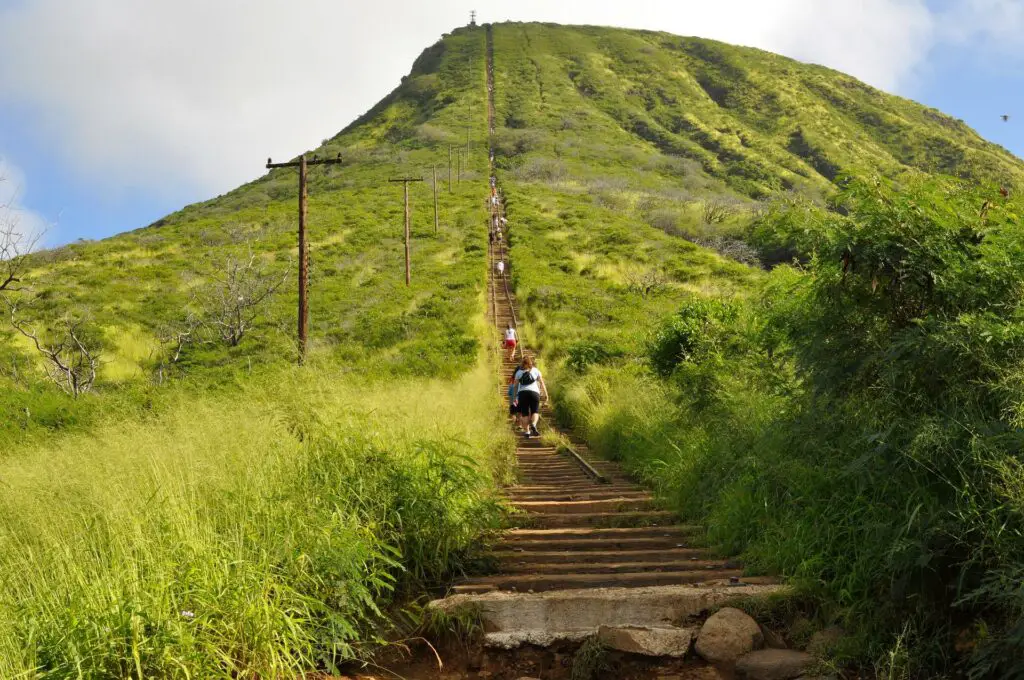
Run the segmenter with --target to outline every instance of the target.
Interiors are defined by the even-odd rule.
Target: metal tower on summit
[[[470,26],[476,26],[476,10],[472,10],[471,15]]]

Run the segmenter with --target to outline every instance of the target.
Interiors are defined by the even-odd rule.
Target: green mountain
[[[707,235],[709,220],[733,225],[735,233],[759,201],[781,192],[827,195],[838,172],[868,168],[894,176],[910,168],[1008,184],[1020,182],[1021,161],[942,113],[881,92],[840,73],[752,49],[653,32],[537,24],[503,24],[494,28],[497,167],[506,171],[512,195],[526,184],[537,189],[523,200],[565,202],[581,221],[603,220],[607,214],[629,231],[622,239],[663,241],[695,258],[690,249],[651,231],[648,226],[692,239]],[[312,336],[315,350],[342,356],[353,351],[378,356],[398,371],[434,371],[438,362],[413,359],[403,344],[438,331],[443,357],[465,359],[474,353],[469,336],[451,337],[445,317],[450,311],[458,329],[472,316],[482,257],[471,186],[485,175],[484,31],[460,28],[423,52],[402,84],[370,111],[312,152],[328,158],[340,153],[345,164],[311,172],[310,224],[314,289]],[[47,295],[38,305],[41,318],[83,309],[101,330],[107,362],[99,382],[148,377],[161,351],[158,338],[169,333],[201,291],[225,245],[251,242],[253,250],[282,266],[295,263],[294,206],[297,191],[294,171],[278,170],[220,197],[186,208],[146,228],[99,242],[72,244],[37,256],[31,278]],[[266,333],[295,303],[291,281],[260,321],[263,331],[243,348],[197,348],[183,360],[194,370],[227,363],[231,355],[290,360],[294,350],[284,333]],[[413,185],[414,286],[407,291],[401,283],[401,193],[383,181],[407,173],[430,180],[432,165],[439,165],[442,231],[434,238],[429,185]],[[461,192],[447,195],[448,144],[463,145],[468,134],[471,148]],[[588,259],[569,229],[578,264]],[[726,201],[705,211],[700,201],[711,196]]]
[[[515,129],[542,129],[551,136],[542,142],[567,156],[601,164],[614,160],[658,163],[661,158],[631,158],[630,153],[693,159],[711,176],[754,198],[787,189],[821,189],[841,171],[868,168],[893,173],[908,168],[972,178],[1007,182],[1020,179],[1020,161],[1002,149],[984,141],[964,123],[910,101],[883,93],[837,71],[801,63],[759,50],[654,32],[516,24],[499,26],[495,32],[496,65],[498,69],[499,125]]]
[[[678,241],[739,232],[766,199],[781,192],[828,195],[839,172],[867,168],[894,176],[911,169],[1015,185],[1024,175],[1024,165],[1008,152],[981,139],[959,120],[867,86],[843,74],[753,49],[653,32],[537,24],[504,24],[494,27],[497,165],[512,195],[557,218],[547,248],[562,252],[558,267],[589,270],[587,249],[574,234],[574,224],[610,221],[622,227],[618,249],[624,256],[636,242],[665,243],[669,252],[714,269],[731,267]],[[432,372],[440,364],[467,360],[476,351],[467,323],[477,312],[482,257],[477,200],[487,161],[483,30],[459,29],[423,52],[398,88],[350,126],[309,153],[343,158],[344,164],[310,171],[313,350],[341,357],[356,353],[377,358],[397,372]],[[37,305],[41,319],[74,310],[85,311],[100,330],[107,360],[98,383],[150,377],[162,351],[159,343],[197,303],[228,250],[253,249],[273,268],[295,267],[295,171],[279,169],[216,199],[188,207],[142,229],[95,243],[76,243],[38,255],[30,279],[47,294]],[[182,361],[194,374],[242,358],[289,362],[295,354],[285,322],[296,299],[290,279],[240,347],[195,346]],[[429,180],[413,187],[413,287],[407,290],[402,279],[400,189],[384,180],[409,174]],[[447,193],[448,145],[464,145],[471,140],[462,184]],[[434,235],[430,184],[432,165],[439,168],[441,231]],[[440,351],[434,359],[413,356],[410,344],[427,336]],[[607,258],[596,265],[611,279],[622,282],[621,261]],[[685,272],[674,266],[677,283],[692,281],[701,267]]]
[[[1009,365],[1017,331],[971,325],[996,322],[964,280],[1012,308],[1013,201],[953,186],[1023,187],[1024,162],[939,111],[876,90],[844,74],[749,48],[649,31],[512,23],[457,29],[424,51],[393,93],[309,154],[343,161],[309,170],[311,352],[306,369],[295,369],[296,173],[286,168],[130,233],[41,252],[25,260],[24,290],[10,295],[20,327],[56,347],[71,322],[101,359],[92,389],[75,399],[45,374],[48,364],[25,333],[4,325],[0,342],[0,518],[0,580],[0,676],[45,667],[49,677],[167,675],[189,667],[192,677],[271,676],[351,658],[395,591],[417,593],[461,570],[501,513],[489,497],[508,471],[509,442],[491,382],[486,292],[489,148],[509,221],[510,268],[527,347],[540,353],[562,420],[656,489],[665,503],[710,526],[708,539],[722,551],[806,585],[807,608],[778,614],[849,626],[853,659],[896,658],[908,643],[929,670],[947,650],[921,650],[969,630],[1010,630],[1017,601],[1000,600],[992,621],[963,610],[960,628],[938,626],[964,552],[1017,507],[1012,462],[936,455],[970,448],[939,425],[959,421],[964,402],[1001,413],[975,432],[1012,432],[1011,405],[973,394],[914,412],[943,385],[920,386],[914,377],[970,366],[962,347],[991,362],[950,382],[973,386],[998,379],[1000,396],[1020,385]],[[952,460],[997,503],[961,508],[940,460]],[[405,285],[402,189],[396,177],[412,177],[411,285]],[[975,562],[1009,579],[1019,547],[1001,544]],[[917,354],[931,358],[884,384],[871,370]],[[179,617],[206,602],[212,609],[200,630]],[[954,321],[931,334],[917,314]],[[808,268],[765,267],[796,254]],[[982,589],[973,570],[961,582],[975,597]],[[493,119],[488,107],[488,58],[493,62]],[[106,540],[76,529],[104,522]],[[252,665],[224,665],[225,647]],[[854,296],[823,287],[861,284]],[[885,457],[912,450],[917,464]],[[24,638],[35,646],[15,660]],[[117,664],[136,653],[140,667]],[[241,576],[225,580],[226,563]]]

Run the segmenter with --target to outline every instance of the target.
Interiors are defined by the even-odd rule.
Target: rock
[[[822,630],[817,632],[812,635],[808,643],[806,651],[816,656],[823,656],[831,652],[845,635],[845,631],[840,627],[835,625],[831,625]]]
[[[787,649],[788,647],[782,636],[776,633],[769,628],[762,625],[761,629],[764,639],[764,646],[768,648],[779,649]]]
[[[598,630],[598,639],[609,648],[625,652],[655,657],[665,657],[682,658],[689,650],[693,637],[693,630],[682,628],[665,628],[634,626],[602,626]]]
[[[735,668],[737,680],[790,680],[800,677],[814,662],[814,657],[806,653],[793,650],[766,649],[749,653],[741,657],[737,662]]]
[[[686,680],[727,680],[726,676],[718,669],[713,666],[707,666],[703,667],[691,667],[687,669]]]
[[[750,616],[738,609],[726,607],[709,617],[700,630],[696,644],[696,651],[704,659],[713,663],[732,663],[745,654],[761,647],[764,641],[760,626]]]

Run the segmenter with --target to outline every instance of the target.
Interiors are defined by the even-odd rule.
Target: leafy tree
[[[663,376],[670,375],[683,363],[698,364],[709,360],[720,352],[730,324],[736,320],[738,313],[736,306],[724,301],[717,300],[693,299],[688,302],[674,315],[666,319],[648,342],[648,356],[654,371]]]
[[[767,331],[780,333],[807,390],[788,427],[792,460],[803,459],[809,467],[805,477],[780,499],[791,523],[825,523],[849,533],[842,543],[821,532],[800,547],[834,569],[848,560],[849,546],[857,545],[857,556],[829,578],[843,578],[844,599],[859,603],[885,601],[872,615],[888,618],[894,630],[912,621],[918,637],[916,653],[945,654],[936,641],[963,634],[951,621],[973,621],[972,645],[979,643],[977,677],[1022,677],[1019,649],[1024,601],[1020,589],[1005,586],[1017,581],[1024,558],[1024,501],[1019,455],[1024,449],[1024,296],[1024,234],[1019,203],[1005,190],[977,190],[949,180],[925,179],[897,183],[876,179],[849,180],[839,200],[846,213],[824,216],[805,275],[781,272],[766,301],[771,316]]]

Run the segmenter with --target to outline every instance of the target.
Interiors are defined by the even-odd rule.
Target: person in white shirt
[[[499,260],[499,261],[496,266],[499,275],[503,277],[504,275],[505,268],[505,264],[503,260]]]
[[[515,399],[513,403],[518,409],[522,427],[526,430],[526,437],[540,437],[538,427],[542,393],[544,403],[549,399],[548,392],[540,370],[536,368],[534,358],[527,354],[523,359],[522,366],[515,374]]]
[[[510,323],[504,333],[504,347],[510,351],[509,358],[510,361],[514,360],[517,343],[517,333]]]

